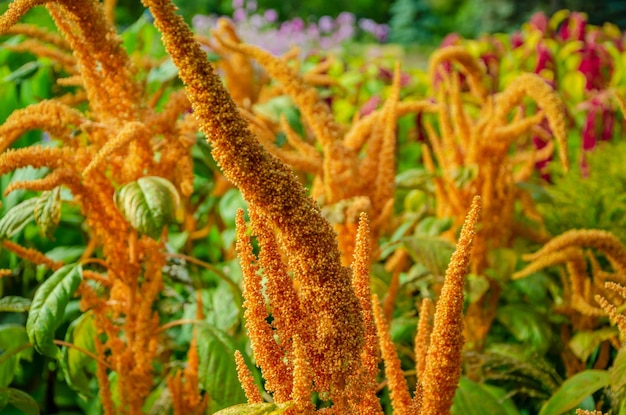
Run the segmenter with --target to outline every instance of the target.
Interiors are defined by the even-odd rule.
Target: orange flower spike
[[[267,311],[262,291],[262,278],[259,274],[259,267],[255,264],[256,258],[252,252],[250,237],[246,232],[246,227],[243,210],[238,210],[236,218],[236,228],[237,238],[236,247],[244,275],[244,315],[252,349],[258,365],[261,369],[266,380],[266,390],[274,395],[275,401],[279,403],[288,401],[291,396],[292,375],[283,358],[283,353],[275,342],[272,329],[266,321]]]
[[[213,155],[227,178],[239,188],[247,201],[257,206],[277,230],[279,243],[289,255],[289,264],[296,281],[300,283],[300,297],[304,308],[316,316],[317,343],[313,346],[318,354],[314,366],[322,372],[316,382],[324,390],[330,390],[331,385],[341,385],[357,365],[358,353],[363,343],[362,320],[358,302],[350,284],[348,270],[341,267],[340,256],[331,225],[321,216],[319,208],[308,196],[292,172],[283,164],[267,153],[250,132],[239,112],[189,28],[181,17],[175,14],[176,6],[163,0],[145,0],[155,19],[155,25],[162,31],[165,47],[177,66],[201,129],[213,143]]]
[[[387,379],[389,388],[392,408],[395,415],[409,415],[413,406],[412,400],[408,390],[408,386],[401,367],[401,363],[398,357],[390,332],[377,296],[373,295],[372,299],[373,307],[373,312],[378,334],[380,348],[385,367],[385,375]],[[434,414],[439,412],[425,412]]]
[[[422,380],[425,372],[427,351],[430,343],[430,338],[432,330],[432,324],[431,320],[434,313],[434,302],[429,298],[424,298],[421,303],[417,332],[415,338],[414,346],[416,365],[416,370],[418,381]]]
[[[361,354],[361,362],[363,374],[364,389],[358,398],[361,402],[357,402],[361,413],[383,413],[380,403],[376,396],[378,367],[379,358],[377,329],[373,314],[370,283],[371,251],[371,240],[369,222],[366,213],[360,213],[354,257],[352,265],[353,277],[352,283],[356,294],[359,299],[363,316],[363,324],[365,331],[365,344]]]
[[[396,152],[396,132],[397,104],[400,98],[400,84],[401,77],[400,68],[400,64],[396,62],[391,93],[387,99],[383,111],[383,116],[384,130],[380,152],[377,156],[378,160],[377,173],[375,179],[375,192],[372,199],[372,204],[376,213],[380,212],[387,202],[394,197],[396,165],[395,166]]]
[[[463,339],[463,310],[464,296],[463,289],[465,279],[472,254],[472,247],[475,234],[475,227],[480,217],[481,211],[481,204],[480,197],[474,197],[471,207],[462,229],[456,249],[451,258],[445,277],[445,281],[435,310],[434,323],[430,339],[423,378],[421,382],[423,390],[421,414],[449,414],[455,392],[461,375]]]
[[[59,262],[55,261],[51,259],[41,252],[32,248],[26,248],[9,240],[2,241],[2,246],[6,249],[14,253],[19,257],[26,260],[31,262],[37,265],[43,265],[48,268],[55,271],[59,269],[63,264]]]
[[[276,238],[272,230],[268,228],[261,214],[254,205],[249,205],[249,212],[253,230],[261,249],[259,256],[259,263],[267,280],[265,290],[266,294],[269,298],[271,313],[273,318],[272,325],[275,329],[274,333],[278,338],[278,342],[285,353],[291,356],[293,353],[292,340],[298,334],[306,344],[314,342],[315,334],[310,328],[313,324],[307,321],[307,317],[301,310],[301,304],[287,268],[283,262]]]
[[[37,39],[42,42],[48,43],[62,50],[69,52],[71,49],[67,41],[58,34],[47,29],[31,24],[20,24],[18,23],[8,28],[5,33],[8,34],[19,34],[24,35],[28,38],[33,39]]]
[[[248,368],[241,353],[237,350],[235,353],[236,370],[237,368],[238,379],[243,389],[247,399],[248,403],[263,403],[263,399],[255,382],[252,374]]]
[[[315,407],[312,401],[312,379],[313,371],[307,358],[306,349],[300,336],[296,335],[293,339],[294,347],[294,371],[293,400],[295,413],[299,415],[307,415],[315,413]]]
[[[565,169],[569,168],[569,163],[567,147],[567,130],[565,122],[564,105],[562,101],[555,91],[547,84],[545,80],[538,75],[529,73],[524,73],[515,78],[513,82],[500,94],[496,98],[496,105],[494,117],[499,120],[505,120],[508,113],[522,100],[524,96],[529,96],[542,108],[545,113],[557,142],[559,145],[559,157]]]
[[[57,26],[70,44],[74,55],[77,58],[90,103],[90,108],[100,121],[117,120],[115,122],[136,120],[141,104],[141,87],[133,79],[134,69],[127,54],[121,46],[121,39],[112,23],[107,21],[102,4],[95,0],[59,0],[55,2],[46,2],[47,7]]]
[[[7,10],[0,17],[0,35],[5,33],[13,26],[33,7],[47,3],[50,0],[17,0],[10,3]]]
[[[26,132],[31,130],[44,129],[54,137],[64,139],[68,137],[72,131],[72,127],[78,128],[84,123],[88,122],[80,112],[70,107],[53,100],[45,100],[22,109],[16,110],[12,113],[0,127],[0,153],[4,152],[16,140]]]
[[[607,231],[592,229],[576,229],[565,232],[546,243],[538,252],[524,256],[526,260],[536,261],[540,258],[565,249],[569,247],[591,247],[599,250],[606,255],[611,264],[619,273],[626,274],[626,249],[616,237],[611,233]]]

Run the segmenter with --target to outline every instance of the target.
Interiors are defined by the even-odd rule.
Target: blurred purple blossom
[[[232,20],[241,39],[245,42],[259,46],[275,55],[281,55],[287,52],[294,45],[300,48],[303,55],[307,55],[317,50],[339,48],[345,43],[353,40],[361,32],[371,36],[377,43],[386,41],[389,29],[386,24],[379,24],[370,19],[357,19],[352,13],[343,12],[334,19],[330,16],[323,16],[317,21],[306,22],[300,18],[279,23],[277,11],[270,9],[263,12],[257,12],[257,2],[253,0],[233,0],[232,4],[234,11]],[[203,16],[199,14],[192,19],[194,29],[200,33],[206,33],[215,26],[218,19],[216,15]]]

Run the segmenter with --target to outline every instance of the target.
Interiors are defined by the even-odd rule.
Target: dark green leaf
[[[5,324],[0,327],[0,349],[2,352],[0,355],[0,387],[7,387],[12,381],[19,368],[19,363],[21,359],[32,360],[32,356],[33,350],[29,343],[25,328],[20,325],[13,325]]]
[[[21,231],[34,217],[34,207],[38,199],[39,198],[30,198],[14,206],[8,211],[4,215],[0,220],[0,240],[9,238]]]
[[[271,403],[243,404],[237,405],[226,408],[215,413],[214,415],[278,415],[284,413],[292,406],[291,401],[286,403],[279,404]]]
[[[140,178],[135,182],[127,183],[115,193],[115,204],[122,214],[136,230],[155,239],[160,236],[164,226],[174,221],[180,204],[180,199],[177,191],[173,184],[165,178],[154,176]]]
[[[551,398],[545,403],[538,415],[559,415],[577,407],[583,399],[610,384],[610,376],[609,372],[602,370],[587,370],[577,374],[566,380]]]
[[[200,356],[199,379],[204,389],[211,397],[211,411],[216,411],[246,401],[245,395],[238,380],[234,357],[237,347],[232,338],[225,333],[207,324],[199,324],[197,328],[197,336],[198,352]]]
[[[513,415],[518,413],[509,398],[503,402],[498,398],[485,386],[474,382],[462,376],[459,383],[459,386],[456,392],[451,410],[452,415]]]
[[[23,297],[15,296],[8,296],[0,298],[0,312],[21,312],[28,311],[31,304],[31,300]]]
[[[62,356],[61,363],[68,385],[81,394],[86,397],[92,398],[92,393],[89,387],[90,378],[95,372],[95,363],[93,358],[75,348],[64,347],[62,349]],[[65,341],[85,350],[95,353],[94,339],[96,338],[96,330],[94,324],[93,313],[87,312],[76,320],[72,322],[68,329],[66,336]]]
[[[451,256],[455,249],[454,245],[447,241],[440,238],[420,235],[414,235],[402,239],[407,250],[415,262],[423,265],[434,275],[444,275],[448,265]]]
[[[0,395],[4,397],[6,396],[8,397],[7,402],[12,405],[16,408],[21,411],[26,415],[39,415],[40,411],[39,407],[37,403],[31,396],[24,392],[14,388],[0,388]],[[0,398],[0,409],[2,408],[1,404],[4,399]]]
[[[36,291],[28,317],[26,327],[29,339],[39,353],[55,358],[58,357],[59,350],[53,343],[55,330],[62,320],[67,304],[80,284],[82,275],[82,266],[75,264],[70,264],[64,266],[52,274]]]
[[[52,239],[52,235],[60,220],[61,214],[61,188],[57,186],[52,191],[44,191],[37,200],[34,207],[34,217],[37,225],[45,237]]]
[[[510,304],[498,308],[496,317],[499,322],[508,329],[517,340],[531,347],[538,355],[544,355],[550,346],[552,337],[552,330],[546,316],[536,311],[527,304],[522,303],[518,304]]]

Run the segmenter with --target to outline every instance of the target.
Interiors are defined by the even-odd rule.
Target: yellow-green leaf
[[[4,403],[5,401],[24,413],[26,415],[39,415],[40,411],[39,407],[37,403],[31,396],[24,392],[14,388],[0,388],[0,394],[5,399],[0,399]],[[2,407],[0,404],[0,410]]]
[[[620,391],[626,384],[626,347],[622,347],[618,352],[613,365],[610,370],[611,380],[611,387],[614,392]]]
[[[292,406],[292,402],[282,403],[283,404],[268,403],[246,404],[240,404],[226,408],[215,413],[214,415],[278,415],[284,413]]]
[[[577,407],[586,397],[594,393],[600,389],[609,385],[610,381],[610,375],[608,371],[600,370],[585,370],[566,380],[550,399],[545,403],[538,415],[559,415]]]
[[[89,387],[90,379],[94,374],[96,369],[94,359],[78,349],[69,347],[62,347],[62,354],[61,365],[68,385],[85,397],[92,398],[92,392]],[[95,347],[94,340],[96,336],[93,313],[90,311],[82,315],[69,326],[65,339],[66,342],[73,344],[81,349],[95,353]]]
[[[34,208],[34,217],[37,224],[43,235],[50,239],[60,220],[61,214],[61,196],[60,187],[56,186],[52,191],[44,191],[39,198],[37,198]]]
[[[32,302],[29,299],[17,296],[6,296],[1,298],[0,299],[0,312],[21,312],[28,311]]]
[[[26,325],[28,336],[35,349],[40,353],[54,358],[58,358],[59,350],[53,343],[55,331],[62,320],[67,304],[79,286],[82,276],[82,267],[78,264],[70,264],[62,267],[55,272],[37,289],[32,302]]]
[[[38,199],[36,198],[30,198],[14,206],[4,214],[0,220],[0,240],[9,238],[21,231],[29,222],[33,220],[34,214],[34,207]]]
[[[136,230],[155,239],[159,237],[164,226],[175,220],[177,210],[180,204],[180,198],[174,185],[165,178],[154,176],[140,178],[135,182],[128,183],[120,188],[115,194],[115,204],[122,214]]]

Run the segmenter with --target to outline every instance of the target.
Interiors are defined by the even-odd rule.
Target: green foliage
[[[213,412],[236,404],[245,402],[246,398],[239,382],[233,356],[238,347],[228,334],[207,324],[199,324],[197,328],[197,336],[198,353],[200,357],[199,377],[203,389],[208,393],[211,398],[210,407]]]
[[[599,370],[586,370],[575,375],[565,381],[552,397],[548,400],[539,413],[539,415],[559,415],[577,407],[586,397],[607,386],[610,384],[610,376],[607,371]]]
[[[243,404],[237,405],[218,411],[213,415],[278,415],[286,412],[292,405],[289,401],[288,403],[278,404],[271,403],[249,404]]]
[[[54,273],[37,289],[30,308],[26,327],[28,338],[38,352],[53,358],[58,358],[59,351],[53,342],[55,332],[62,320],[68,303],[80,284],[82,276],[82,269],[80,265],[70,264],[62,267]]]
[[[619,238],[622,242],[626,242],[626,165],[622,156],[626,150],[626,141],[617,142],[604,143],[587,155],[588,167],[576,167],[569,173],[555,176],[553,185],[545,187],[549,202],[539,204],[538,207],[544,218],[546,227],[551,234],[557,235],[571,229],[603,229],[611,232]]]
[[[161,233],[164,226],[175,220],[176,212],[180,204],[180,198],[174,185],[163,177],[143,177],[134,182],[128,183],[115,192],[115,204],[122,214],[137,231],[157,239]]]

